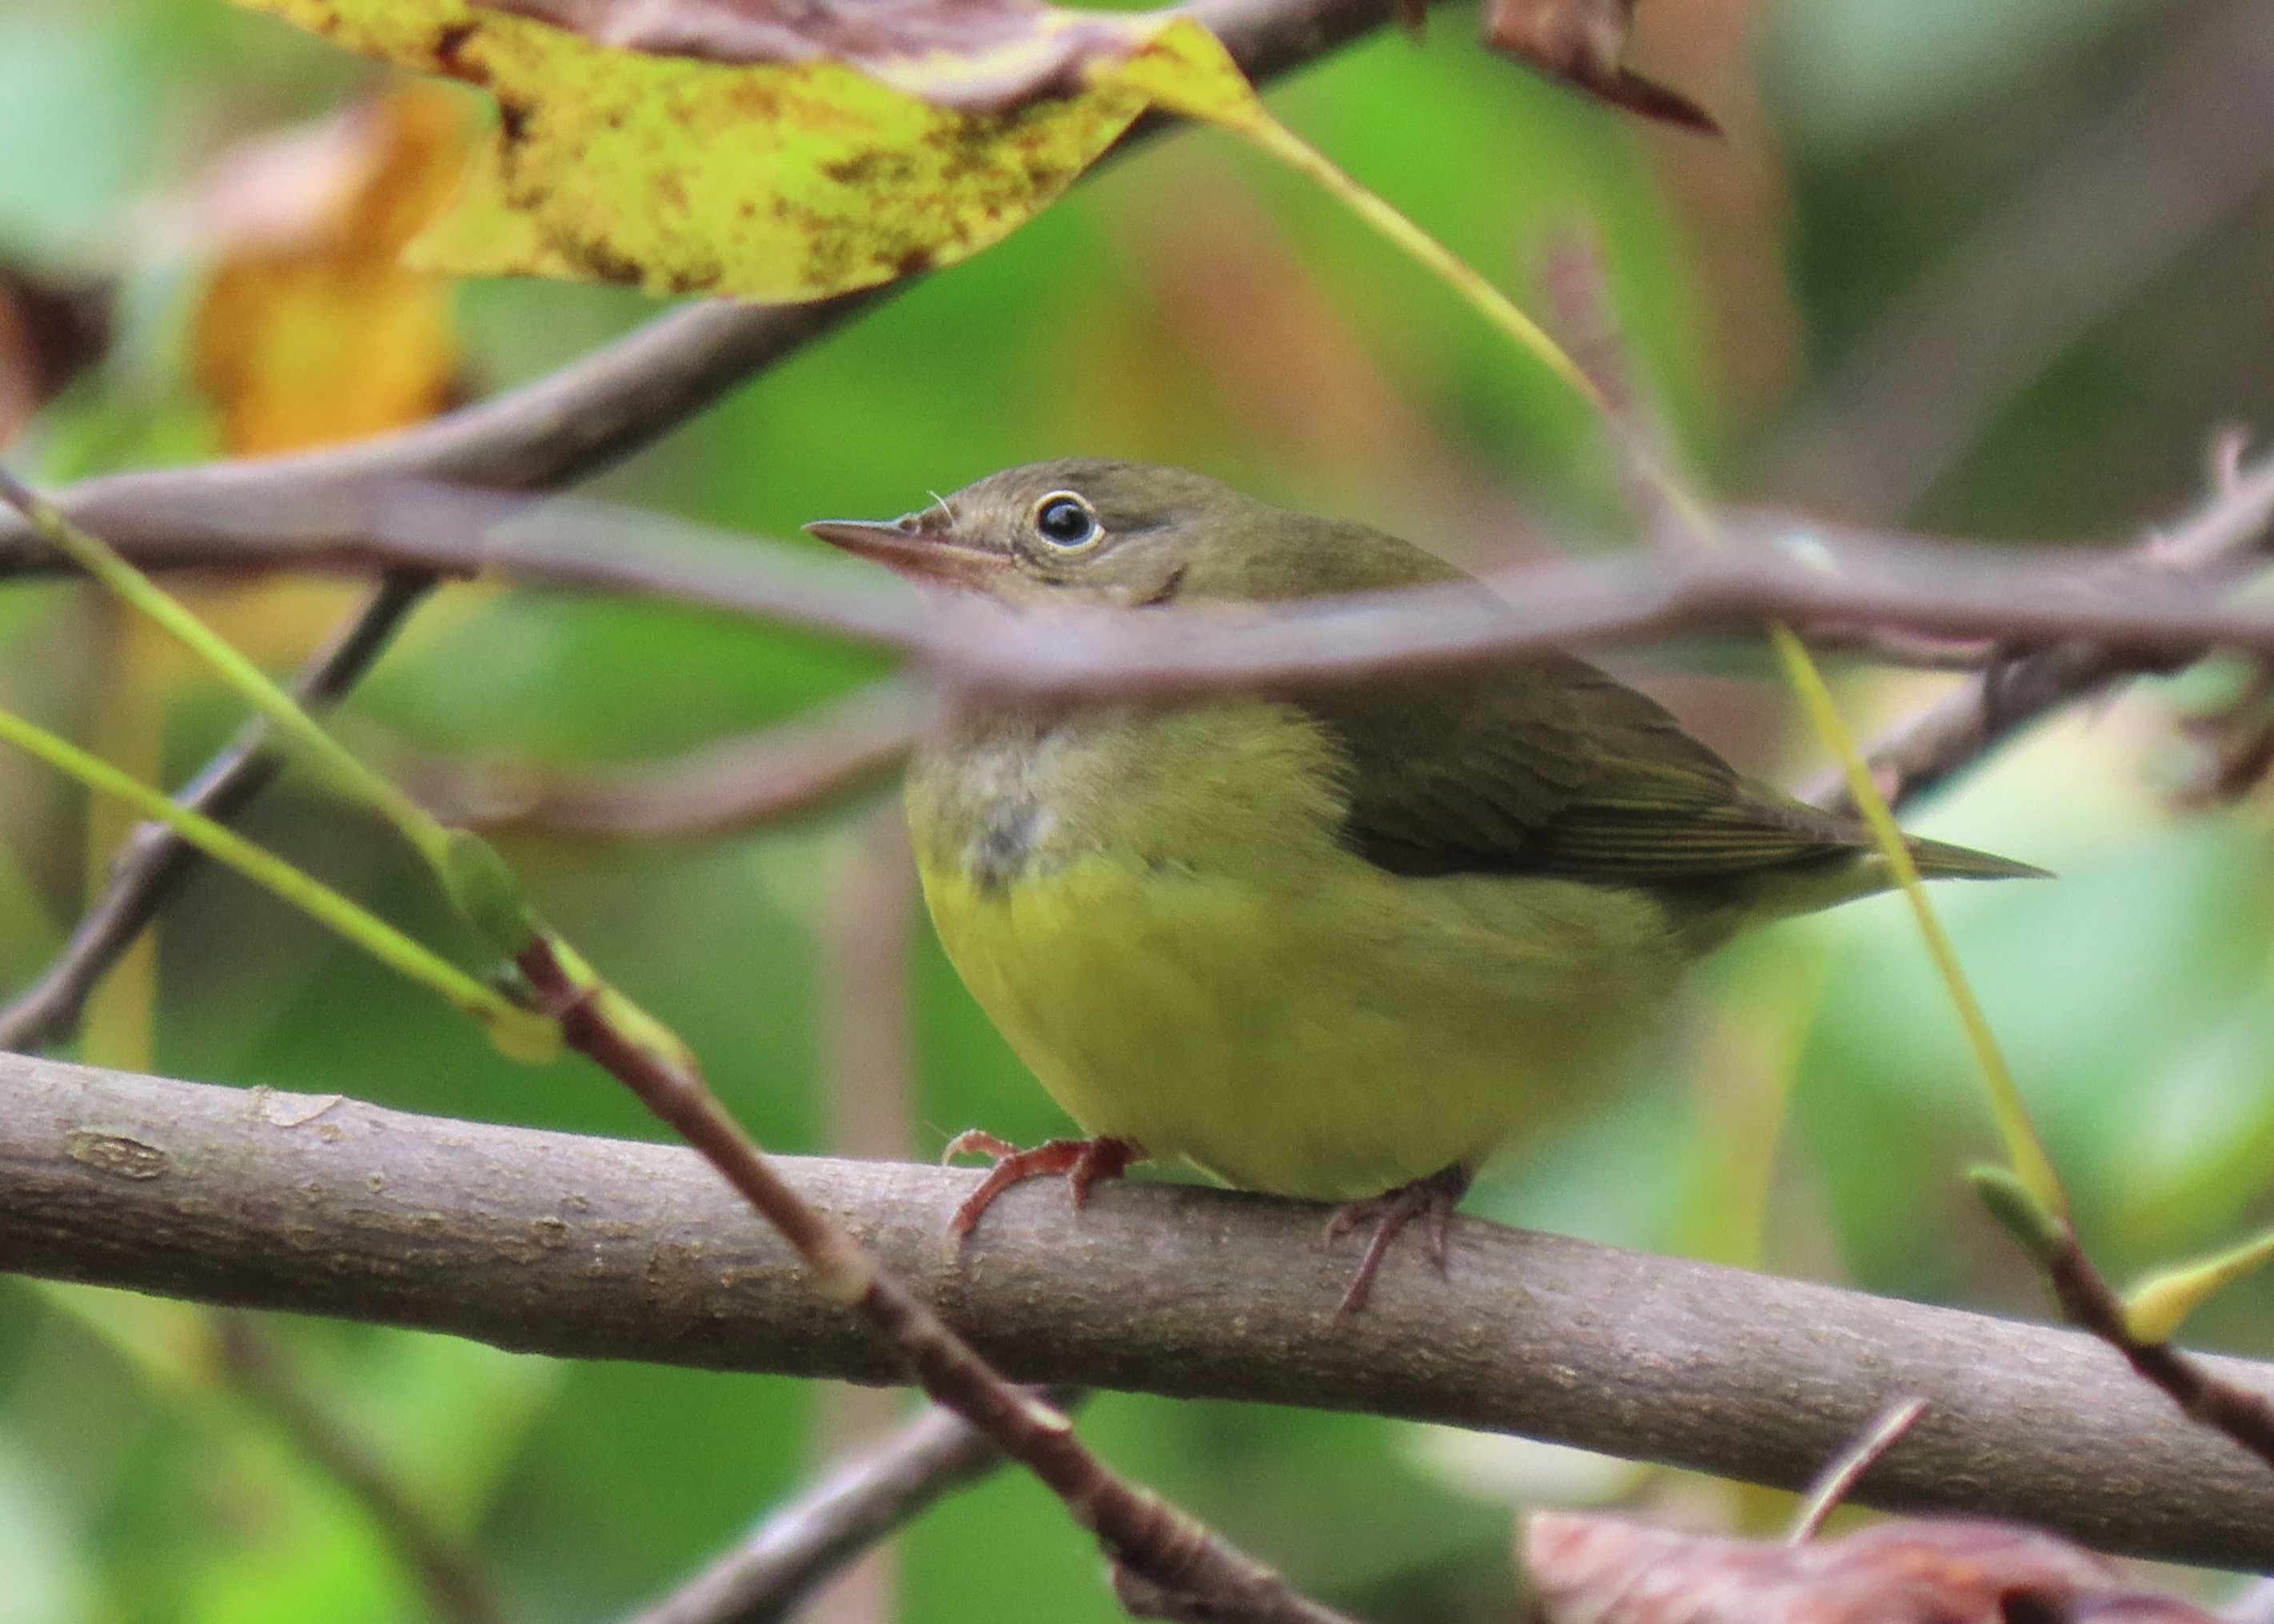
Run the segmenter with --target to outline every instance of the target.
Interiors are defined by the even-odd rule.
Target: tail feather
[[[1975,879],[2050,878],[2053,876],[2042,868],[1970,848],[1929,839],[1912,838],[1909,842],[1910,853],[1922,877],[1930,879],[1955,878]]]

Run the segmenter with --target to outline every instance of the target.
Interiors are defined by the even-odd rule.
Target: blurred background
[[[1557,265],[1595,254],[1638,380],[1703,480],[1734,497],[1982,538],[2118,542],[2199,500],[2215,429],[2274,423],[2274,16],[2256,0],[1659,0],[1642,8],[1635,60],[1722,119],[1723,142],[1637,126],[1480,51],[1465,10],[1438,12],[1424,42],[1382,34],[1274,92],[1284,120],[1537,309],[1556,311]],[[1324,199],[1212,132],[1181,132],[1114,164],[1015,237],[782,365],[599,484],[612,500],[779,537],[815,515],[892,515],[1005,463],[1081,453],[1186,462],[1280,499],[1370,519],[1471,561],[1626,541],[1611,468],[1562,391]],[[373,432],[541,374],[656,313],[622,291],[526,282],[446,285],[398,269],[394,253],[449,177],[465,106],[213,0],[7,0],[0,11],[0,436],[17,470],[46,481]],[[890,786],[878,778],[762,826],[663,840],[548,827],[538,788],[787,723],[885,674],[876,658],[805,635],[562,595],[454,585],[425,606],[341,717],[351,742],[443,800],[480,804],[550,916],[693,1043],[729,1104],[774,1148],[927,1157],[965,1126],[1029,1141],[1065,1125],[964,995],[920,917]],[[2109,1274],[2233,1240],[2265,1218],[2274,1135],[2274,850],[2248,771],[2218,786],[2218,722],[2247,674],[2207,667],[2067,715],[1914,815],[1917,827],[2056,868],[2059,883],[1945,890],[1939,899]],[[1966,1195],[1961,1170],[1993,1147],[1969,1060],[1901,906],[1874,902],[1771,930],[1714,960],[1620,1098],[1487,1179],[1472,1212],[1927,1300],[2042,1316],[2037,1284]],[[180,1305],[0,1277],[0,1624],[409,1620],[427,1603],[364,1515],[230,1373],[207,1318]],[[275,1344],[475,1556],[515,1621],[603,1620],[653,1595],[899,1403],[787,1380],[541,1360],[369,1327],[273,1321]],[[1638,1501],[1700,1527],[1770,1527],[1777,1498],[1540,1447],[1352,1417],[1103,1395],[1083,1422],[1099,1447],[1337,1605],[1381,1621],[1512,1620],[1511,1514],[1524,1504]],[[657,1131],[591,1068],[516,1069],[451,1013],[239,882],[205,874],[97,995],[78,1053],[102,1064],[619,1136]],[[232,730],[236,709],[161,642],[73,584],[0,591],[0,697],[156,782],[176,784]],[[821,1605],[834,1621],[1115,1619],[1090,1545],[1038,1490],[1006,1475],[945,1505]],[[0,982],[34,977],[100,877],[123,821],[21,758],[0,763]],[[1744,765],[1796,780],[1820,766],[1751,649],[1645,650],[1618,661]],[[290,778],[247,820],[248,831],[438,944],[470,946],[385,831]],[[283,669],[351,607],[350,583],[205,580],[193,597],[242,647]],[[2192,1329],[2210,1346],[2274,1354],[2274,1286],[2221,1297]],[[1948,678],[1844,670],[1841,693],[1859,728],[1901,715]]]

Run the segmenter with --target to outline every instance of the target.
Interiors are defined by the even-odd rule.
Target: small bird
[[[1002,1190],[1033,1176],[1066,1174],[1074,1201],[1137,1160],[1178,1158],[1229,1186],[1342,1204],[1330,1233],[1374,1225],[1339,1313],[1363,1306],[1391,1239],[1419,1216],[1442,1267],[1449,1213],[1481,1163],[1600,1092],[1693,963],[1742,928],[1885,890],[1891,878],[1866,830],[1739,774],[1653,701],[1576,658],[1561,656],[1267,696],[959,707],[916,751],[905,784],[910,838],[937,936],[975,999],[1085,1136],[1022,1149],[975,1132],[949,1147],[998,1158],[950,1228],[959,1243]],[[1073,458],[1005,470],[894,522],[817,521],[810,533],[922,583],[985,593],[1012,608],[1253,605],[1423,584],[1483,584],[1410,544],[1363,526],[1275,507],[1186,470]],[[1910,853],[1928,877],[2000,878],[2043,871],[1974,850],[1914,838]]]

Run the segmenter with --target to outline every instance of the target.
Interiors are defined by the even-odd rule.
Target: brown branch
[[[318,1396],[307,1388],[279,1345],[252,1316],[231,1311],[218,1316],[221,1361],[231,1383],[280,1429],[305,1456],[350,1496],[420,1584],[437,1617],[448,1624],[497,1624],[504,1616],[488,1583],[463,1548],[440,1530],[403,1490],[364,1440],[347,1429]]]
[[[1449,1274],[1392,1258],[1368,1314],[1332,1320],[1346,1266],[1321,1247],[1317,1207],[1188,1185],[1108,1186],[1072,1222],[1058,1189],[1019,1191],[999,1202],[960,1259],[940,1248],[941,1226],[977,1174],[906,1164],[784,1159],[784,1180],[847,1228],[1013,1379],[1357,1410],[1513,1432],[1787,1487],[1800,1487],[1898,1392],[1927,1397],[1932,1410],[1864,1485],[1861,1499],[1886,1508],[1974,1512],[2030,1522],[2108,1550],[2241,1568],[2274,1565],[2274,1476],[2251,1455],[2183,1418],[2081,1334],[1457,1220]],[[879,1381],[901,1380],[901,1366],[856,1314],[820,1300],[795,1255],[683,1149],[410,1116],[345,1101],[311,1118],[311,1101],[0,1056],[0,1268],[215,1301],[417,1326],[533,1351]],[[2274,1392],[2274,1369],[2206,1357],[2204,1369],[2258,1393]]]
[[[598,769],[547,771],[502,765],[418,759],[397,767],[397,776],[422,803],[448,823],[470,827],[532,825],[573,833],[646,839],[704,837],[742,830],[808,812],[885,780],[910,748],[925,710],[922,688],[906,678],[890,677],[780,726],[712,742],[668,760]]]
[[[946,1495],[998,1468],[1005,1458],[993,1443],[951,1412],[934,1406],[881,1443],[843,1463],[788,1504],[769,1514],[748,1537],[685,1583],[625,1620],[625,1624],[773,1624],[792,1615],[825,1583],[863,1553]]]
[[[1894,806],[1928,793],[2044,716],[2128,677],[2169,671],[2185,663],[2186,655],[2127,654],[2100,643],[2063,643],[1999,663],[1919,711],[1875,742],[1869,754],[1882,794]],[[2274,518],[2274,456],[2245,469],[2239,436],[2221,435],[2212,447],[2210,498],[2200,509],[2172,530],[2150,536],[2136,551],[2141,568],[2180,576],[2212,577],[2266,545],[2270,518]],[[1803,792],[1803,797],[1834,811],[1853,811],[1843,778],[1834,769]]]
[[[0,1049],[30,1049],[62,1041],[76,1031],[87,1000],[107,971],[136,939],[200,861],[199,853],[162,824],[145,823],[135,828],[114,860],[109,881],[42,975],[0,1011]],[[389,571],[363,607],[305,667],[293,690],[305,706],[320,710],[328,707],[359,680],[427,590],[433,577],[423,571]],[[272,783],[282,769],[283,758],[267,748],[271,729],[266,719],[254,718],[192,778],[177,799],[219,821],[230,819]]]
[[[1783,620],[1803,628],[1868,626],[1943,638],[1988,638],[2022,646],[2092,641],[2144,668],[2216,648],[2274,653],[2274,605],[2233,597],[2218,572],[2146,566],[2127,551],[1979,546],[1841,529],[1765,513],[1731,512],[1719,525],[1729,545],[1710,550],[1675,545],[1600,561],[1538,566],[1487,575],[1498,598],[1453,585],[1261,606],[1184,605],[1136,613],[1096,610],[1020,615],[967,597],[929,598],[849,565],[672,520],[567,500],[543,505],[481,492],[402,488],[323,492],[314,505],[245,515],[225,546],[194,561],[299,567],[392,563],[620,591],[822,630],[915,655],[948,680],[1015,692],[1122,696],[1368,680],[1388,673],[1503,660],[1555,649],[1640,641]],[[2274,506],[2274,455],[2266,455],[2189,523],[2221,531],[2263,527]]]

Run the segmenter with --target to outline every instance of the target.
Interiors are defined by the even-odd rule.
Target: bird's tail
[[[1817,911],[1891,889],[1895,883],[1886,861],[1875,846],[1861,846],[1831,858],[1791,866],[1759,876],[1735,908],[1712,915],[1699,939],[1716,943],[1739,925]],[[1923,879],[1990,879],[2051,877],[2044,868],[1980,851],[1929,839],[1909,838],[1908,846]]]
[[[1911,855],[1924,879],[1955,878],[1973,879],[2052,878],[2050,872],[2036,866],[1970,848],[1929,839],[1912,838],[1909,842]]]

